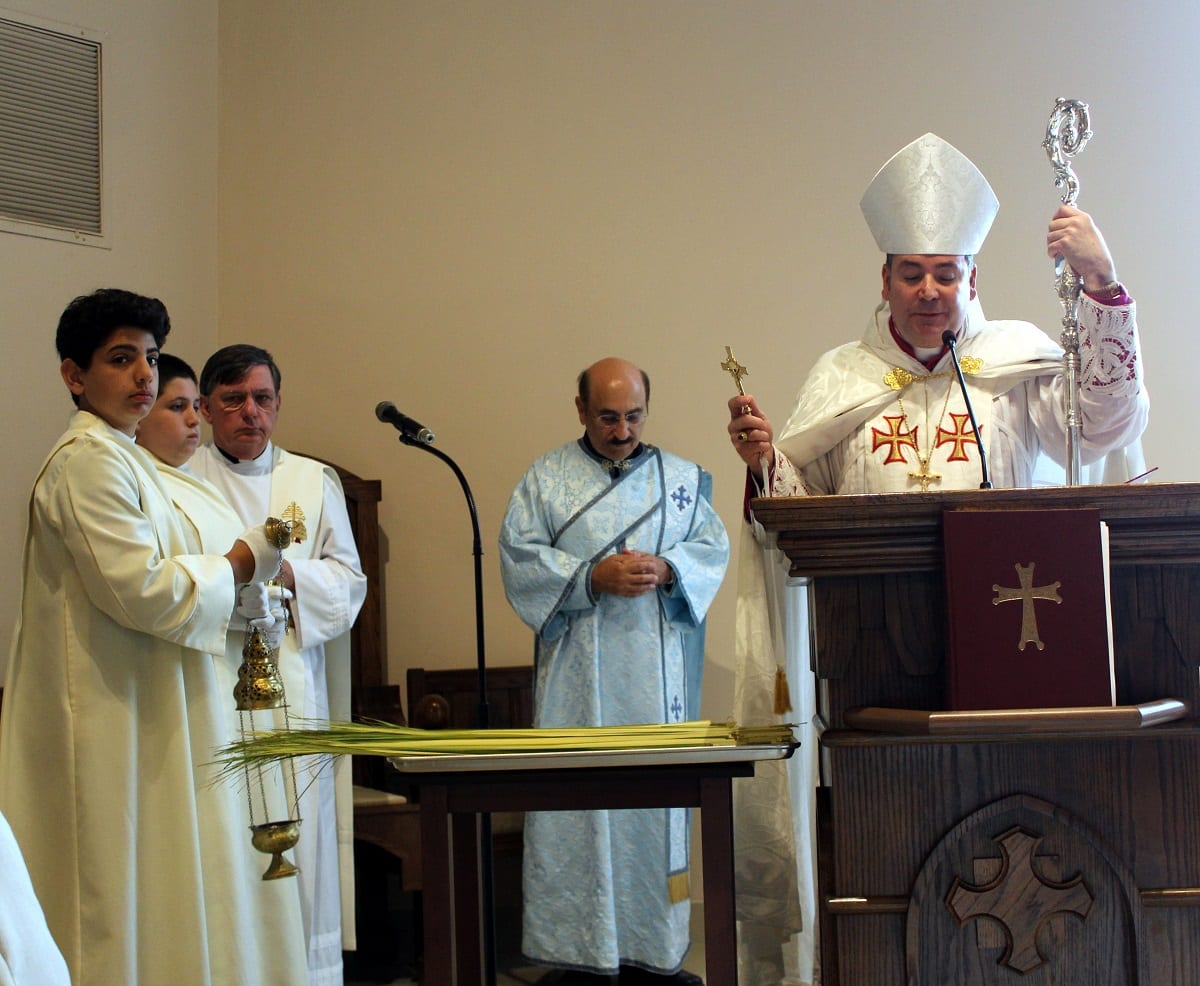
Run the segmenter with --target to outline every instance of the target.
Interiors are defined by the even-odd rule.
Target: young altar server
[[[245,875],[237,871],[247,835],[242,818],[227,809],[229,791],[209,785],[214,750],[228,738],[227,717],[216,713],[214,655],[222,655],[239,584],[274,577],[281,561],[261,526],[244,531],[220,553],[191,554],[187,529],[150,456],[133,442],[136,426],[149,412],[157,396],[159,350],[170,329],[168,313],[160,301],[117,289],[103,289],[74,300],[61,315],[56,336],[63,380],[77,408],[36,479],[29,507],[18,621],[5,689],[0,746],[0,807],[10,823],[74,986],[171,983],[177,986],[258,986],[276,981],[260,971],[273,945],[243,920]]]

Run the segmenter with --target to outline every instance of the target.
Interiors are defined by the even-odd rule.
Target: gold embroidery
[[[292,523],[292,540],[296,543],[300,543],[307,538],[307,532],[305,524],[305,514],[294,500],[282,511],[282,519]]]
[[[883,375],[883,382],[890,389],[896,391],[903,390],[916,380],[925,381],[932,380],[953,376],[953,370],[917,377],[909,371],[897,366],[890,369]],[[984,360],[975,356],[965,356],[960,359],[959,363],[965,375],[976,375],[983,369]]]
[[[928,491],[930,482],[939,482],[943,476],[930,470],[930,463],[938,434],[947,411],[950,394],[949,388],[936,428],[929,428],[927,383],[932,380],[954,376],[953,369],[917,377],[909,371],[897,366],[890,369],[883,376],[883,383],[894,391],[902,391],[915,381],[926,385],[926,427],[929,432],[926,453],[923,457],[914,439],[913,443],[921,469],[909,472],[909,477],[920,482],[923,493]],[[964,356],[958,362],[965,376],[979,374],[985,364],[982,358],[975,356]],[[902,396],[898,400],[902,423],[908,424]],[[915,436],[916,429],[911,429],[909,433]]]

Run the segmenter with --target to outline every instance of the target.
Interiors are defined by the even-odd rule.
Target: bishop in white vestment
[[[821,356],[802,388],[795,409],[778,439],[753,395],[731,397],[729,434],[749,470],[748,492],[753,495],[857,494],[979,488],[982,477],[978,440],[983,441],[993,486],[1032,486],[1065,466],[1062,349],[1029,322],[986,320],[977,298],[975,259],[999,207],[989,185],[968,158],[937,136],[928,133],[892,156],[863,196],[862,208],[886,261],[882,270],[883,300],[869,320],[864,337]],[[813,795],[816,780],[813,681],[809,664],[807,610],[801,587],[789,583],[787,561],[748,512],[739,561],[737,718],[752,723],[774,715],[769,698],[778,667],[785,667],[796,709],[786,717],[800,724],[801,754],[780,765],[764,765],[753,782],[735,787],[738,835],[740,964],[745,983],[808,982],[812,972],[816,905],[813,853]],[[1149,419],[1134,304],[1116,277],[1111,255],[1089,215],[1063,205],[1049,223],[1047,252],[1065,256],[1084,286],[1079,303],[1081,454],[1091,482],[1124,482],[1142,469],[1138,441]],[[976,438],[943,333],[953,333],[980,432]]]

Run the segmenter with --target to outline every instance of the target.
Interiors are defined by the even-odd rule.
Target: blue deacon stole
[[[553,545],[578,557],[588,558],[578,575],[587,576],[593,566],[605,556],[626,548],[658,555],[686,537],[691,530],[705,474],[697,465],[664,453],[660,449],[647,445],[645,450],[603,490],[581,507],[555,536]],[[690,808],[663,808],[666,819],[667,893],[672,905],[690,898]],[[688,676],[685,665],[688,647],[670,648],[663,646],[660,655],[665,683],[663,718],[666,722],[682,721],[688,705]],[[671,633],[660,600],[657,611],[660,642]],[[684,693],[671,695],[673,684]]]

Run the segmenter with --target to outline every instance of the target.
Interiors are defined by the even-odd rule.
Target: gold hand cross
[[[745,392],[741,381],[742,377],[749,374],[749,370],[738,362],[732,353],[731,347],[725,346],[726,358],[720,365],[722,369],[728,372],[733,378],[740,394],[744,396]]]

